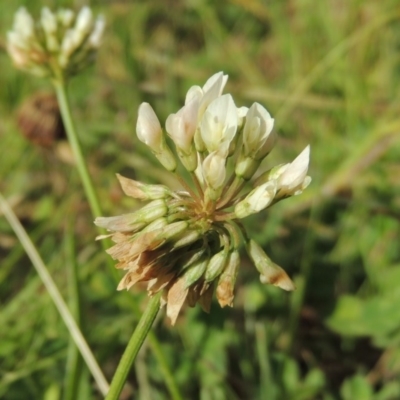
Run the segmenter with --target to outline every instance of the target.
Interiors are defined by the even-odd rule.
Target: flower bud
[[[57,20],[55,15],[46,7],[43,7],[41,14],[41,25],[42,25],[46,40],[46,46],[49,51],[56,51],[59,49],[59,45],[57,37]]]
[[[198,261],[191,265],[188,269],[184,271],[183,276],[185,284],[185,288],[188,288],[200,279],[206,270],[207,266],[209,262],[209,258],[205,256],[201,258]]]
[[[217,190],[221,188],[224,183],[226,172],[225,166],[226,160],[218,151],[214,151],[207,156],[203,162],[202,166],[203,168],[203,174],[205,181],[209,187],[213,189],[213,190]]]
[[[289,277],[283,269],[274,263],[272,261],[265,253],[261,247],[252,239],[246,244],[246,249],[257,270],[260,272],[260,281],[263,283],[269,283],[282,289],[289,291],[296,289],[293,283]]]
[[[272,131],[274,122],[267,110],[258,103],[254,103],[247,112],[246,119],[243,131],[243,153],[246,157],[250,157],[256,159],[263,159],[272,149],[276,140],[276,135],[270,131]]]
[[[84,37],[92,30],[93,24],[93,17],[91,9],[87,6],[84,6],[80,11],[77,16],[77,17],[74,30],[76,33],[77,42],[81,42]]]
[[[168,225],[168,222],[166,218],[164,216],[153,221],[146,226],[142,231],[142,232],[146,232],[161,231],[164,227]]]
[[[139,140],[149,146],[153,152],[160,152],[161,145],[163,140],[163,135],[161,126],[159,121],[152,107],[147,103],[142,103],[139,107],[138,113],[138,117],[136,129]]]
[[[158,238],[162,238],[166,241],[170,241],[176,239],[176,237],[178,237],[187,230],[188,226],[189,225],[187,221],[179,221],[169,224],[165,227],[163,229]]]
[[[173,244],[172,248],[175,249],[182,247],[187,246],[195,242],[201,237],[201,233],[199,231],[195,230],[188,231],[190,232],[185,231],[182,235],[182,237],[177,239]]]
[[[245,199],[238,203],[235,207],[234,212],[237,218],[244,218],[252,214],[257,213],[266,208],[274,199],[277,188],[276,181],[270,181],[253,190],[247,195]]]
[[[166,203],[163,199],[159,199],[151,202],[136,212],[137,218],[137,222],[142,222],[149,223],[153,221],[166,215],[168,211],[168,207]]]
[[[105,27],[105,18],[101,15],[96,19],[93,30],[88,39],[88,42],[90,46],[94,49],[96,49],[100,47]]]
[[[211,282],[215,280],[223,271],[228,260],[228,253],[225,249],[212,256],[207,266],[207,268],[205,272],[205,281],[207,282]]]

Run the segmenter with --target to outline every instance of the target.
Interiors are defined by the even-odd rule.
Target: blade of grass
[[[5,198],[0,194],[0,208],[3,212],[5,217],[11,226],[31,261],[42,281],[67,327],[70,334],[79,350],[100,390],[104,396],[108,390],[108,383],[103,374],[97,362],[75,320],[68,308],[49,272],[31,240],[17,217],[9,206]]]

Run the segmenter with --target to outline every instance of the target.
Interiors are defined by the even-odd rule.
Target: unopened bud
[[[148,223],[153,221],[166,215],[168,211],[168,207],[166,203],[163,199],[158,199],[160,200],[155,200],[143,207],[135,213],[137,215],[138,221],[136,222],[143,222]]]
[[[272,149],[276,140],[276,135],[272,132],[274,122],[267,110],[258,103],[254,103],[247,112],[246,119],[243,131],[243,152],[244,156],[256,159],[263,159]]]
[[[200,279],[206,270],[209,261],[209,257],[203,257],[195,263],[186,270],[185,271],[183,275],[184,280],[185,284],[185,288],[189,287]]]
[[[182,235],[182,237],[177,239],[174,243],[172,247],[175,249],[189,245],[195,242],[201,237],[201,233],[196,230],[192,230],[188,232],[185,231]]]
[[[138,117],[136,129],[138,138],[141,141],[151,148],[151,150],[155,152],[159,152],[161,146],[162,140],[162,129],[159,121],[152,107],[147,103],[142,103],[139,107],[138,113]]]
[[[159,237],[165,240],[166,241],[170,241],[175,239],[181,235],[181,234],[187,230],[188,226],[189,225],[187,221],[178,221],[173,223],[169,224],[165,227],[163,229]]]
[[[215,191],[219,190],[222,186],[224,182],[226,174],[225,166],[226,162],[226,158],[217,151],[214,151],[207,156],[203,162],[202,166],[203,168],[203,175],[206,182],[208,186]]]
[[[228,252],[224,250],[223,250],[218,253],[212,256],[206,270],[205,275],[205,281],[207,282],[211,282],[215,280],[223,271],[228,260]]]

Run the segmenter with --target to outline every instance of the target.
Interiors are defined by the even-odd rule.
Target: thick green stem
[[[118,400],[131,367],[145,339],[151,328],[160,307],[160,298],[162,293],[161,291],[150,299],[145,311],[142,315],[136,328],[127,346],[112,380],[110,388],[105,400]]]

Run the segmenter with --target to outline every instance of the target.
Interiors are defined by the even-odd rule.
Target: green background
[[[227,1],[183,0],[115,1],[91,1],[94,12],[104,14],[108,25],[96,64],[71,81],[70,90],[73,112],[89,167],[106,215],[118,215],[137,208],[139,204],[123,196],[114,174],[118,173],[144,182],[177,185],[134,135],[138,106],[143,100],[151,103],[161,121],[180,108],[190,85],[203,84],[214,72],[223,71],[230,76],[225,91],[232,94],[237,106],[250,106],[255,100],[265,106],[274,118],[279,141],[263,168],[292,160],[307,144],[311,145],[310,171],[313,181],[301,196],[289,199],[261,214],[244,220],[249,232],[291,276],[299,289],[290,294],[260,283],[256,269],[244,258],[237,283],[234,307],[221,309],[215,302],[209,315],[197,308],[184,311],[173,328],[161,311],[154,329],[184,399],[334,400],[395,400],[400,398],[400,89],[400,3],[396,0],[235,0]],[[36,146],[21,135],[16,116],[23,101],[37,91],[51,90],[50,83],[15,70],[6,52],[6,32],[11,28],[15,9],[24,4],[36,18],[44,4],[53,8],[63,5],[76,9],[87,3],[76,1],[2,0],[0,10],[0,188],[23,223],[63,293],[68,298],[68,267],[76,260],[80,278],[82,329],[108,379],[112,376],[124,348],[137,322],[127,298],[116,291],[105,262],[107,256],[94,239],[97,233],[75,169],[69,163],[68,147],[61,141],[46,149]],[[9,400],[32,399],[63,399],[70,347],[68,333],[48,295],[6,220],[0,217],[0,397]],[[169,399],[160,368],[148,346],[143,347],[121,399]],[[101,398],[84,366],[80,366],[78,400]],[[146,302],[146,294],[139,286],[131,292],[141,308]]]

